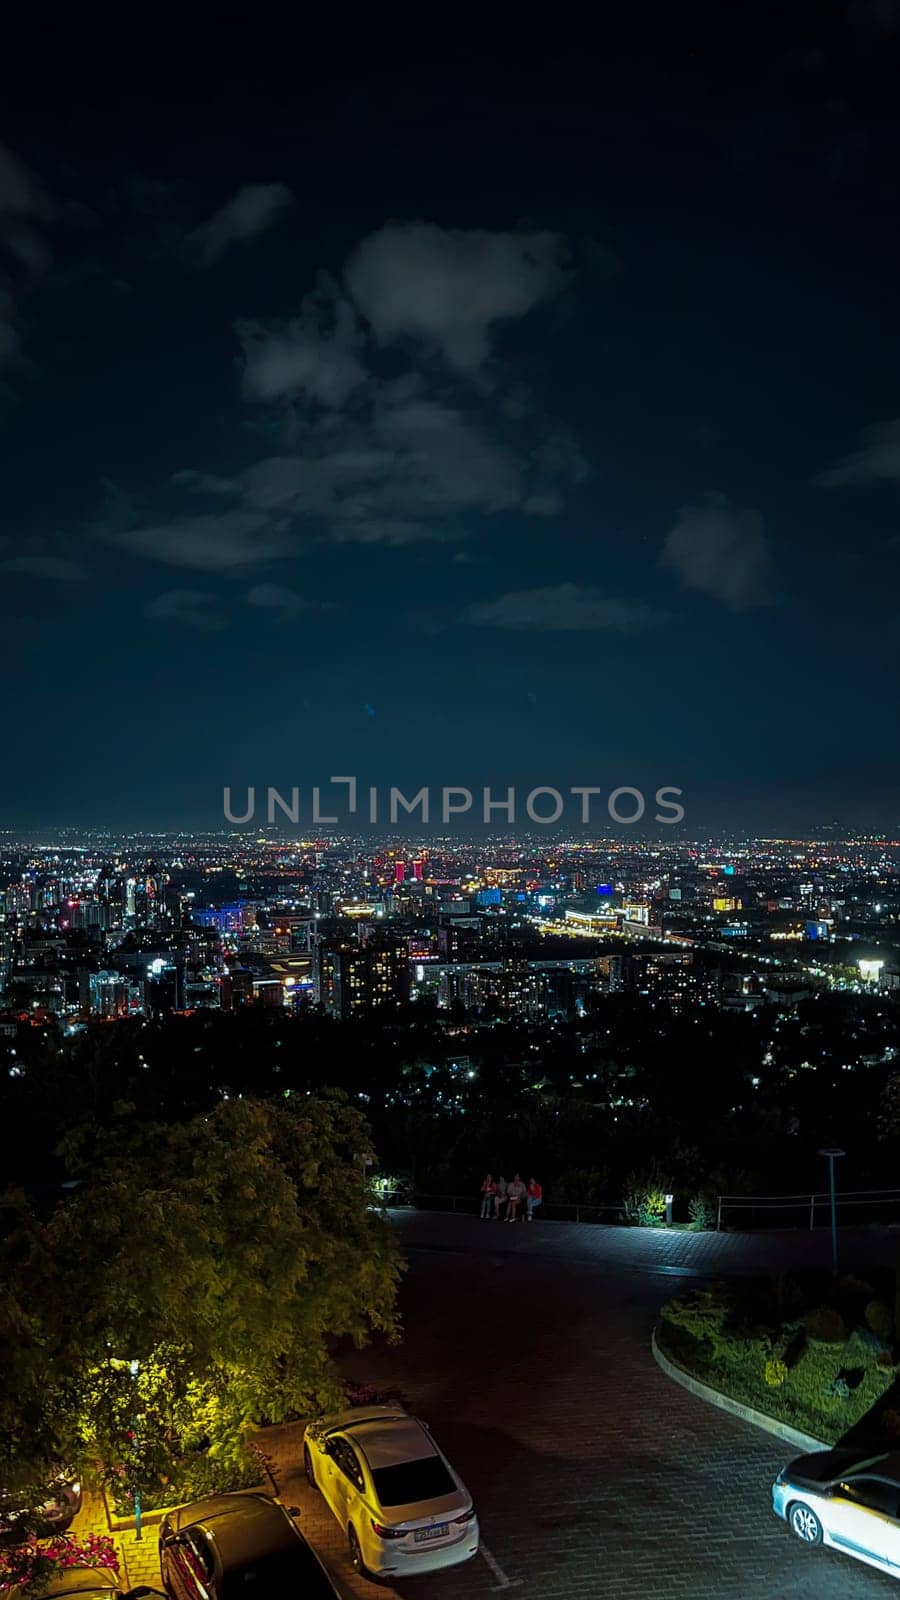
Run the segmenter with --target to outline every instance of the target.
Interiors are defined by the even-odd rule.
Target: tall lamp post
[[[140,1486],[135,1485],[133,1492],[135,1523],[135,1542],[142,1541],[142,1507]],[[140,1369],[139,1361],[133,1359],[129,1364],[129,1370],[132,1377],[137,1381]],[[137,1426],[140,1421],[140,1417],[137,1413],[135,1419],[136,1425],[134,1443],[137,1451],[139,1443],[137,1436]]]
[[[838,1267],[837,1230],[835,1182],[835,1160],[844,1156],[846,1152],[838,1147],[825,1147],[819,1150],[820,1155],[827,1158],[829,1163],[829,1181],[832,1251],[832,1266],[833,1274],[837,1277]]]

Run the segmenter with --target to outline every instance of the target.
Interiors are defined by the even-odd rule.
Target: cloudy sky
[[[362,783],[682,786],[689,825],[777,830],[839,821],[898,830],[896,595],[900,553],[900,311],[897,298],[900,8],[893,0],[854,0],[842,8],[796,6],[775,34],[763,22],[738,52],[709,25],[608,34],[601,54],[538,35],[482,37],[478,54],[426,37],[381,41],[354,64],[323,40],[297,58],[225,55],[118,69],[23,58],[8,89],[0,144],[0,622],[7,723],[0,823],[220,824],[222,786],[311,784],[354,772]]]

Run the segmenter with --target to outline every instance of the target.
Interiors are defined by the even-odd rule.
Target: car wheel
[[[821,1544],[823,1539],[823,1531],[821,1523],[813,1511],[806,1505],[798,1503],[791,1507],[789,1514],[789,1525],[794,1535],[807,1545],[814,1546]]]
[[[313,1466],[311,1454],[308,1446],[304,1444],[304,1469],[307,1482],[311,1489],[319,1493],[319,1487],[317,1483]]]
[[[350,1556],[353,1567],[361,1576],[368,1576],[368,1570],[364,1563],[358,1537],[352,1523],[348,1529],[348,1543]]]

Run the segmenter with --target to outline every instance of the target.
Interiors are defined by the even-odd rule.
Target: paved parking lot
[[[355,1379],[398,1384],[434,1432],[475,1495],[487,1555],[457,1570],[405,1582],[401,1591],[412,1600],[486,1600],[509,1584],[536,1600],[665,1600],[847,1600],[898,1595],[895,1582],[838,1555],[803,1550],[769,1511],[769,1484],[791,1449],[694,1398],[663,1376],[649,1353],[649,1334],[662,1299],[682,1287],[685,1272],[728,1270],[728,1247],[707,1238],[544,1225],[512,1229],[467,1218],[419,1215],[398,1219],[412,1262],[402,1293],[406,1341],[394,1350],[362,1351],[344,1364]],[[298,1477],[299,1462],[283,1461],[286,1497],[303,1508],[302,1524],[354,1600],[370,1600],[391,1590],[357,1579],[348,1566],[341,1530]],[[729,1255],[738,1270],[754,1270],[767,1243],[741,1239]]]
[[[356,1380],[397,1386],[432,1429],[476,1497],[485,1552],[463,1568],[404,1582],[401,1592],[412,1600],[488,1600],[510,1588],[509,1600],[793,1600],[869,1600],[898,1595],[897,1583],[838,1555],[803,1550],[769,1512],[769,1487],[791,1449],[696,1399],[662,1375],[649,1353],[650,1332],[661,1302],[696,1277],[826,1263],[829,1242],[825,1235],[730,1236],[671,1234],[547,1223],[511,1228],[461,1216],[409,1213],[394,1216],[411,1261],[400,1295],[406,1334],[402,1346],[358,1352],[342,1363]],[[285,1504],[301,1507],[301,1525],[350,1600],[383,1600],[395,1591],[356,1577],[349,1565],[343,1532],[302,1478],[299,1431],[290,1427],[266,1432]],[[867,1255],[891,1256],[895,1237],[886,1233],[845,1237],[847,1265]]]

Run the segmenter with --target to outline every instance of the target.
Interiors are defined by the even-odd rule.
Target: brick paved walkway
[[[158,1556],[158,1531],[155,1525],[143,1527],[141,1541],[136,1541],[134,1532],[126,1530],[112,1535],[119,1554],[121,1583],[124,1589],[144,1585],[159,1589],[160,1575]],[[81,1511],[72,1524],[72,1534],[82,1537],[91,1532],[106,1535],[110,1533],[103,1498],[86,1490]]]
[[[531,1225],[517,1221],[511,1235],[505,1222],[481,1222],[475,1217],[432,1212],[397,1210],[389,1213],[405,1244],[413,1246],[424,1241],[437,1248],[537,1253],[643,1272],[670,1269],[680,1275],[709,1277],[766,1274],[792,1270],[831,1269],[831,1240],[828,1228],[736,1233],[701,1232],[553,1222],[542,1219]],[[839,1230],[839,1256],[841,1271],[865,1261],[893,1264],[900,1259],[900,1224]]]
[[[661,1374],[649,1351],[649,1335],[660,1304],[682,1279],[828,1265],[828,1232],[749,1235],[663,1233],[546,1222],[510,1227],[463,1216],[398,1212],[393,1216],[411,1263],[400,1294],[406,1334],[402,1346],[357,1352],[343,1359],[344,1371],[357,1380],[397,1385],[426,1420],[476,1497],[484,1542],[502,1577],[480,1556],[461,1569],[403,1583],[406,1600],[491,1600],[507,1576],[526,1600],[876,1600],[898,1595],[897,1584],[841,1556],[805,1551],[770,1514],[769,1485],[791,1449],[692,1397]],[[301,1526],[351,1600],[382,1600],[394,1591],[358,1578],[349,1566],[344,1532],[302,1478],[302,1428],[267,1429],[260,1440],[273,1459],[283,1502],[301,1508]],[[900,1233],[886,1229],[841,1233],[842,1265],[896,1259]],[[156,1532],[150,1528],[143,1548],[124,1542],[128,1581],[156,1585]]]
[[[841,1556],[805,1551],[770,1514],[771,1480],[791,1449],[694,1398],[664,1378],[649,1354],[649,1335],[660,1303],[674,1288],[671,1275],[782,1270],[828,1260],[828,1235],[732,1236],[661,1234],[560,1224],[509,1227],[464,1217],[415,1215],[396,1219],[412,1265],[401,1295],[407,1333],[403,1347],[362,1352],[345,1362],[347,1373],[364,1380],[397,1383],[432,1427],[477,1498],[484,1541],[504,1572],[538,1600],[667,1600],[851,1600],[897,1594],[895,1583]],[[480,1557],[466,1568],[403,1585],[410,1600],[487,1600],[497,1581]],[[896,1235],[845,1238],[846,1260],[892,1257]],[[355,1582],[354,1591],[374,1600],[375,1590]]]

